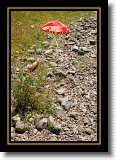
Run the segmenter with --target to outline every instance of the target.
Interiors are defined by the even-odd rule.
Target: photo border
[[[7,81],[7,145],[101,145],[101,7],[7,7],[7,78],[8,76]],[[48,10],[59,9],[59,12],[61,9],[66,10],[68,9],[73,10],[73,9],[80,10],[94,10],[98,12],[98,13],[96,14],[100,16],[96,18],[100,19],[99,20],[99,26],[96,28],[99,28],[99,37],[97,45],[99,46],[99,50],[97,50],[97,53],[99,53],[99,56],[97,58],[99,57],[100,58],[96,61],[100,63],[96,65],[99,66],[99,74],[98,73],[97,76],[99,75],[99,79],[99,83],[97,81],[97,85],[99,84],[99,102],[97,104],[99,109],[97,110],[100,112],[96,114],[99,115],[99,131],[96,132],[99,133],[99,139],[98,143],[94,142],[95,141],[87,142],[69,142],[55,142],[57,143],[47,141],[47,142],[29,142],[10,142],[9,137],[10,137],[9,126],[10,122],[9,121],[10,114],[9,103],[10,102],[9,95],[9,62],[10,58],[9,57],[9,47],[10,49],[9,42],[9,14],[10,10],[14,11],[19,10],[31,10],[29,11],[38,10],[45,10],[43,9]],[[97,79],[98,81],[98,78]]]

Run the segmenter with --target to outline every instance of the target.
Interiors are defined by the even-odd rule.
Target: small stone
[[[84,51],[80,49],[78,52],[78,55],[84,55],[86,53]]]
[[[35,60],[35,58],[33,57],[31,57],[26,60],[29,61],[34,62]]]
[[[33,122],[35,120],[32,118],[33,117],[29,118],[29,122]]]
[[[16,51],[17,54],[21,53],[19,52],[21,51]]]
[[[81,47],[80,49],[84,51],[84,52],[88,52],[90,50],[86,47]]]
[[[89,124],[89,120],[86,116],[84,119],[84,125],[85,125]]]
[[[77,47],[75,44],[72,48],[72,51],[77,51],[75,52],[79,51],[78,45]]]
[[[74,45],[76,43],[74,42],[69,42],[68,45]]]
[[[78,113],[73,111],[72,111],[69,116],[72,118],[77,119],[78,119]]]
[[[76,71],[69,70],[68,72],[67,70],[67,74],[73,74],[71,75],[75,76]]]
[[[56,141],[59,140],[55,137],[52,137],[51,136],[50,141]]]
[[[49,42],[47,41],[43,41],[42,44],[43,45],[47,47],[49,44]]]
[[[62,72],[64,71],[58,70],[54,73],[56,77],[57,76],[60,76],[65,78],[66,77],[66,73]]]
[[[92,131],[90,128],[86,128],[85,131],[86,134],[91,135]]]
[[[61,125],[59,124],[55,124],[52,130],[50,131],[55,134],[59,134],[61,130]]]
[[[57,90],[56,89],[56,93],[58,93],[60,95],[64,95],[65,93],[65,88],[61,88]]]
[[[18,114],[16,115],[11,119],[15,122],[15,123],[20,121],[21,119]]]
[[[34,129],[33,132],[35,134],[39,131],[36,129]]]
[[[52,67],[56,67],[58,65],[54,62],[50,62],[50,64]]]
[[[41,54],[42,52],[42,48],[37,48],[36,51],[37,54]]]
[[[18,73],[20,69],[17,67],[16,66],[16,70]]]
[[[11,133],[13,133],[15,129],[13,128],[15,127],[11,127]]]
[[[62,98],[61,104],[65,110],[68,110],[72,105],[70,101],[69,102],[68,97],[63,97],[65,98]]]
[[[37,130],[41,130],[47,128],[48,120],[47,118],[45,118],[41,119],[41,120],[36,122],[35,127]]]
[[[89,55],[93,58],[96,58],[96,55],[94,54]]]
[[[31,25],[31,27],[33,30],[35,26],[33,25]]]
[[[68,35],[66,37],[65,35],[65,40],[67,40],[71,37]]]
[[[92,39],[89,40],[90,45],[94,45],[96,42],[96,40]]]
[[[15,131],[17,133],[24,133],[28,128],[28,127],[27,123],[25,123],[21,121],[22,122],[16,122]]]
[[[63,50],[61,49],[57,49],[56,52],[61,53],[63,53]]]
[[[97,30],[91,30],[91,34],[97,34]]]
[[[35,53],[35,50],[34,49],[30,49],[26,51],[31,54]]]
[[[15,133],[11,133],[11,138],[12,140],[15,136]]]
[[[48,119],[48,123],[52,123],[53,125],[54,122],[54,118],[51,116],[49,116]]]
[[[52,49],[49,49],[45,51],[45,54],[51,54],[52,53]]]

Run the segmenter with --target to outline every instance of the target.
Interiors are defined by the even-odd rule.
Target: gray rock
[[[85,131],[86,134],[91,135],[92,134],[92,130],[90,128],[86,128]]]
[[[16,122],[15,123],[20,121],[21,119],[19,115],[18,114],[14,116],[13,116],[12,120],[14,121],[12,122]]]
[[[56,67],[58,65],[54,62],[50,62],[50,65],[54,67]]]
[[[66,88],[65,90],[65,88],[61,88],[57,90],[56,89],[56,93],[58,93],[60,95],[65,95]]]
[[[71,75],[75,76],[76,71],[69,70],[68,69],[67,74],[73,74]]]
[[[47,47],[48,45],[49,47],[49,42],[47,41],[43,41],[42,44],[43,45]]]
[[[28,61],[34,62],[35,60],[35,58],[33,57],[29,57],[31,58],[27,58],[27,62]]]
[[[57,76],[60,76],[65,78],[66,77],[66,73],[60,70],[58,70],[54,73],[56,77]]]
[[[11,138],[12,140],[15,136],[15,133],[11,133]]]
[[[14,133],[15,129],[14,127],[11,127],[11,133]]]
[[[89,123],[90,121],[89,120],[86,116],[84,119],[84,125],[90,124]]]
[[[36,51],[37,54],[41,54],[42,52],[42,48],[37,48]]]
[[[76,51],[75,52],[79,51],[79,50],[78,46],[74,45],[72,48],[72,51]]]
[[[61,125],[59,124],[54,124],[54,126],[52,130],[50,131],[55,134],[59,134],[61,130]]]
[[[28,130],[28,124],[23,122],[23,121],[18,122],[20,121],[16,122],[15,131],[17,133],[23,133]]]
[[[81,47],[80,49],[85,52],[88,52],[90,50],[86,47]]]
[[[97,30],[91,30],[91,34],[97,34]]]
[[[45,54],[51,54],[52,53],[52,49],[49,49],[45,51]]]
[[[30,123],[34,121],[35,120],[31,117],[30,119],[29,117],[29,121]]]
[[[90,45],[94,45],[96,42],[96,40],[92,39],[89,40]]]
[[[68,110],[72,105],[73,104],[69,101],[68,97],[64,97],[63,99],[62,97],[61,103],[62,107],[66,110]]]
[[[33,132],[35,134],[37,134],[38,130],[36,129],[34,129]]]
[[[47,118],[44,118],[36,122],[35,127],[37,130],[41,130],[47,128],[48,120]]]
[[[77,119],[78,119],[78,112],[76,112],[72,111],[69,116],[72,118]]]
[[[61,53],[63,53],[63,50],[61,49],[56,49],[56,52]]]
[[[58,139],[54,136],[50,138],[50,141],[58,141]]]
[[[74,42],[69,42],[68,45],[74,45],[76,43]]]
[[[48,119],[48,123],[52,123],[53,125],[54,122],[54,118],[51,116],[49,116]]]

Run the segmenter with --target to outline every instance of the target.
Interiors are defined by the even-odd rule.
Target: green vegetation
[[[30,113],[33,111],[35,111],[40,114],[43,113],[41,114],[49,115],[53,113],[54,111],[53,107],[52,106],[52,93],[51,95],[50,91],[45,91],[45,85],[47,80],[45,79],[44,70],[45,69],[42,65],[41,70],[41,74],[40,74],[37,82],[34,78],[33,80],[31,73],[24,76],[23,74],[19,74],[18,77],[17,81],[16,81],[13,89],[14,97],[16,101],[14,107],[15,107],[14,111],[15,115],[16,113],[20,114],[21,117],[25,117],[25,114]]]
[[[45,39],[45,36],[49,33],[44,33],[44,32],[40,30],[40,27],[44,25],[46,23],[50,21],[59,21],[67,25],[72,21],[76,20],[76,21],[81,17],[86,17],[91,15],[94,13],[91,11],[12,11],[11,16],[11,50],[13,55],[17,49],[22,51],[22,53],[26,53],[27,49],[33,44],[36,44],[38,47],[41,46],[41,42]]]

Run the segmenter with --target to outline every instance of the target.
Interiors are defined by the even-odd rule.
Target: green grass
[[[26,115],[36,111],[39,114],[43,114],[47,116],[48,115],[52,114],[54,112],[54,108],[52,106],[52,94],[50,91],[46,90],[45,91],[45,86],[48,81],[47,80],[45,74],[45,66],[41,66],[41,71],[37,80],[36,79],[31,72],[28,74],[24,75],[20,73],[19,72],[18,78],[15,83],[13,89],[13,93],[15,100],[14,108],[14,112],[11,114],[19,114],[23,119],[25,116]]]
[[[12,11],[11,14],[11,50],[13,55],[17,50],[21,50],[23,52],[21,53],[26,53],[26,51],[32,44],[36,44],[38,47],[41,46],[41,43],[45,38],[47,34],[40,30],[38,29],[46,23],[50,21],[59,21],[67,25],[72,21],[76,21],[81,17],[87,17],[93,14],[93,12],[91,11]],[[34,28],[31,27],[31,25],[34,25]]]

